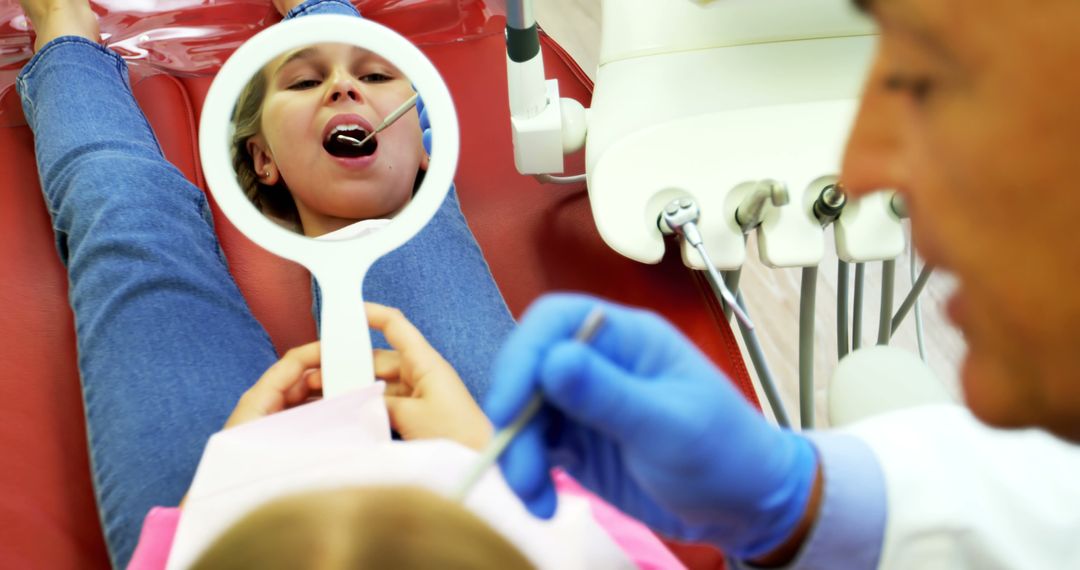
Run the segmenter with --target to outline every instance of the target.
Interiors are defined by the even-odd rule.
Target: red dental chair
[[[705,282],[684,269],[675,251],[656,267],[625,260],[605,246],[594,228],[584,185],[543,185],[514,171],[506,89],[502,7],[494,0],[360,0],[363,15],[394,28],[421,46],[447,81],[460,114],[462,153],[456,181],[461,204],[510,309],[518,316],[535,297],[552,290],[580,290],[656,310],[670,319],[724,370],[752,403],[758,404],[736,343]],[[0,0],[0,199],[0,429],[0,568],[105,568],[108,564],[90,480],[72,320],[67,301],[67,277],[56,253],[49,218],[39,191],[31,133],[23,121],[12,83],[15,74],[29,55],[30,38],[22,28],[15,0]],[[102,15],[102,29],[115,49],[138,60],[138,42],[153,46],[154,31],[174,26],[205,26],[229,32],[216,43],[218,59],[172,61],[183,72],[133,73],[134,92],[154,128],[167,155],[194,183],[205,189],[197,152],[198,117],[215,67],[244,38],[279,18],[267,1],[241,0],[218,5],[194,1],[191,6],[170,12],[114,12]],[[234,275],[253,310],[281,350],[315,339],[309,303],[309,279],[305,270],[255,247],[215,210],[217,228]],[[548,77],[559,78],[561,93],[589,105],[592,85],[585,74],[549,37],[542,38]],[[672,544],[673,550],[692,568],[719,568],[723,563],[715,549]],[[568,161],[568,174],[583,171],[581,156]],[[205,48],[187,52],[207,57]]]

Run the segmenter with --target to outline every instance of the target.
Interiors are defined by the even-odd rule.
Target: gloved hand
[[[549,470],[557,464],[606,500],[665,535],[686,540],[711,542],[744,559],[768,554],[792,533],[806,509],[816,475],[818,460],[810,442],[803,437],[771,426],[690,342],[658,315],[576,295],[553,295],[543,298],[529,309],[495,361],[493,382],[484,408],[497,429],[508,426],[536,391],[541,391],[547,403],[501,456],[500,463],[506,480],[534,514],[547,519],[554,513],[556,500]],[[606,319],[588,346],[571,338],[595,305],[602,305]]]
[[[418,113],[420,129],[422,130],[422,143],[429,156],[431,155],[432,135],[430,121],[424,102],[422,97],[418,95],[417,99],[416,108]],[[449,191],[452,195],[456,192],[456,188],[455,184],[452,180]]]
[[[420,128],[422,131],[422,141],[424,148],[429,155],[431,154],[431,148],[432,140],[430,120],[422,97],[418,94],[415,108],[418,114]]]

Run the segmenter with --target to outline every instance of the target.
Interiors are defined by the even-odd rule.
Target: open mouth
[[[323,146],[326,151],[333,156],[341,158],[356,158],[369,156],[375,153],[378,145],[376,135],[364,142],[370,133],[362,126],[355,124],[342,124],[332,129],[324,141]]]

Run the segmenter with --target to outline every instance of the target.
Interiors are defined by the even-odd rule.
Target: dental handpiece
[[[718,272],[704,246],[703,239],[697,226],[700,210],[694,201],[687,198],[673,200],[666,205],[661,215],[662,221],[675,233],[683,237],[700,255],[707,269],[707,275],[712,286],[720,295],[736,317],[748,330],[753,330],[754,326],[748,315],[742,309]]]
[[[376,128],[362,140],[358,140],[353,137],[342,135],[337,136],[339,140],[357,147],[362,146],[373,137],[388,127],[416,105],[418,98],[418,94],[414,94],[399,107],[384,119],[380,125]]]
[[[495,462],[511,442],[540,409],[543,403],[542,395],[538,392],[532,396],[523,409],[509,426],[497,432],[460,485],[453,494],[452,498],[460,502],[467,498],[472,489],[482,476]],[[599,307],[594,307],[588,314],[574,335],[574,340],[584,344],[588,343],[595,335],[604,321],[604,311]]]

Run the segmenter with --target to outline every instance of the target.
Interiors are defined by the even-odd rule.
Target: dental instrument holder
[[[700,215],[700,211],[697,205],[693,200],[686,198],[682,198],[671,201],[667,204],[658,220],[658,224],[662,232],[672,232],[681,237],[691,246],[695,248],[706,265],[706,274],[713,289],[741,323],[750,330],[754,329],[752,322],[746,313],[737,302],[735,296],[729,291],[723,278],[712,263],[709,255],[705,247],[697,225]]]
[[[700,6],[686,0],[616,0],[603,2],[600,64],[589,114],[586,158],[591,206],[601,237],[617,252],[644,263],[659,263],[665,246],[646,218],[674,197],[656,189],[678,187],[691,196],[708,216],[698,225],[717,269],[736,269],[746,261],[743,231],[732,215],[743,197],[736,192],[749,181],[773,178],[793,189],[802,188],[823,173],[836,171],[873,43],[873,26],[836,0],[723,2]],[[766,205],[769,212],[757,229],[763,263],[773,267],[799,267],[818,263],[824,254],[824,237],[795,194],[784,207]],[[691,247],[684,248],[684,262],[702,270],[705,264]]]
[[[813,212],[816,218],[823,228],[833,223],[839,216],[846,204],[847,199],[842,187],[839,183],[833,183],[825,186],[821,191],[818,198],[814,203]]]
[[[321,287],[322,299],[321,355],[324,397],[333,397],[375,382],[370,335],[363,306],[362,285],[367,270],[377,259],[414,237],[439,209],[451,185],[459,153],[459,131],[456,112],[447,87],[429,60],[409,41],[385,27],[368,20],[336,15],[314,15],[280,23],[258,33],[238,48],[222,67],[208,91],[201,119],[199,141],[200,155],[207,184],[223,213],[247,238],[276,255],[298,262],[312,272]],[[327,42],[350,44],[380,54],[408,76],[424,99],[432,122],[432,156],[424,181],[406,208],[385,227],[363,237],[338,241],[316,241],[281,227],[257,210],[242,192],[230,159],[231,114],[242,88],[267,63],[287,51]]]
[[[765,209],[767,203],[777,207],[784,206],[790,202],[789,192],[783,184],[774,180],[766,179],[758,183],[752,193],[744,198],[735,212],[735,220],[745,234],[759,227],[765,216]]]
[[[837,255],[842,260],[849,263],[861,263],[894,259],[904,252],[905,238],[901,219],[894,207],[893,192],[880,191],[863,196],[860,200],[848,200],[834,224]]]

